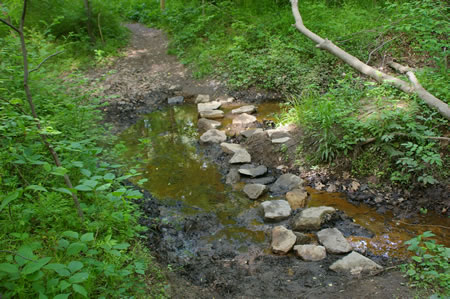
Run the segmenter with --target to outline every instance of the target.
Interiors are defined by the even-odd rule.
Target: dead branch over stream
[[[357,58],[351,55],[334,44],[330,41],[319,36],[305,27],[298,6],[298,0],[291,0],[292,11],[295,21],[294,25],[297,29],[299,31],[311,40],[316,43],[318,48],[325,50],[334,55],[355,69],[380,83],[387,83],[409,94],[416,94],[430,107],[438,110],[441,115],[450,120],[450,110],[448,104],[447,104],[436,97],[423,88],[410,68],[402,66],[397,63],[391,63],[389,64],[392,68],[401,73],[406,73],[410,83],[382,72],[364,63]]]

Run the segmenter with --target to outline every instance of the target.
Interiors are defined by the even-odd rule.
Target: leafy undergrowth
[[[111,161],[117,161],[117,154],[112,146],[114,139],[100,123],[101,117],[98,100],[85,90],[83,77],[75,71],[68,73],[75,61],[65,54],[53,58],[31,74],[30,86],[42,127],[41,131],[37,130],[34,119],[30,115],[22,83],[23,71],[18,38],[12,33],[0,39],[0,66],[2,70],[0,81],[0,214],[0,298],[133,298],[146,297],[159,298],[166,297],[165,278],[148,251],[139,241],[139,233],[146,229],[137,224],[139,214],[132,200],[143,196],[140,192],[123,184],[128,178],[138,175],[135,170],[122,174],[121,165]],[[27,35],[30,63],[33,68],[51,53],[64,49],[65,45],[48,42],[49,37],[31,29]],[[55,167],[48,151],[39,137],[39,133],[44,133],[59,155],[63,166]],[[81,202],[85,220],[79,219],[71,197],[71,193],[76,193]],[[68,174],[75,187],[70,189],[64,183],[63,174]]]

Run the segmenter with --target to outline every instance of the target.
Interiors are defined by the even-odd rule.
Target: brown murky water
[[[181,213],[187,215],[203,212],[215,212],[224,228],[211,238],[237,241],[248,240],[265,245],[266,237],[262,224],[250,218],[246,226],[237,223],[236,216],[258,205],[258,201],[250,201],[242,193],[224,185],[221,181],[222,177],[215,166],[199,154],[197,148],[198,135],[197,128],[197,111],[194,105],[173,106],[150,114],[121,134],[120,139],[126,146],[124,157],[130,161],[130,165],[137,162],[141,165],[142,176],[136,178],[136,182],[141,179],[147,179],[143,186],[158,198],[170,202],[183,202]],[[372,238],[350,237],[349,240],[355,248],[369,251],[380,256],[404,258],[408,255],[404,242],[425,231],[430,230],[434,232],[439,243],[449,246],[450,240],[448,230],[435,225],[450,226],[450,219],[430,214],[424,216],[418,215],[414,220],[395,220],[391,214],[378,214],[373,208],[363,205],[355,206],[348,202],[341,194],[321,192],[311,189],[307,191],[312,195],[308,206],[332,206],[344,212],[358,224],[370,230],[376,235]],[[279,105],[275,103],[266,103],[258,106],[257,117],[259,121],[265,119],[274,120],[276,113],[280,111]],[[239,106],[229,105],[223,108],[226,114],[223,123],[222,130],[230,125],[233,117],[231,110]]]

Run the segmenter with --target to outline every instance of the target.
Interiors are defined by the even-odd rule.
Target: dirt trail
[[[190,227],[197,227],[197,231],[180,232],[169,224],[150,234],[154,240],[149,242],[161,264],[171,264],[173,268],[180,269],[169,274],[172,298],[365,298],[413,298],[412,291],[405,286],[406,282],[398,272],[387,271],[371,277],[347,277],[329,272],[328,267],[336,258],[327,259],[324,263],[304,262],[293,256],[278,256],[256,251],[237,254],[225,246],[220,248],[214,253],[214,247],[192,258],[181,261],[175,257],[164,234],[171,234],[168,238],[195,238],[196,234],[208,232],[210,228],[206,226],[215,221],[211,215],[201,215],[184,221],[190,221]],[[115,124],[117,131],[121,131],[138,119],[139,115],[160,109],[166,105],[168,96],[182,95],[189,99],[197,94],[209,94],[213,97],[226,94],[226,90],[220,82],[211,79],[199,80],[193,79],[191,73],[174,57],[167,54],[168,39],[162,31],[145,27],[139,24],[126,25],[133,33],[131,45],[113,65],[91,73],[92,85],[100,88],[99,95],[107,97],[110,105],[104,109],[107,121]],[[148,218],[142,221],[150,225],[154,223],[151,217],[160,216],[161,207],[148,195],[142,205]],[[175,245],[178,240],[171,240]]]

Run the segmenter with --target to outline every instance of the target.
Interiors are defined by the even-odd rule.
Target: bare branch
[[[29,71],[29,73],[31,73],[38,70],[46,61],[52,57],[62,53],[65,51],[60,51],[58,52],[57,52],[47,57],[35,68]]]
[[[391,42],[399,37],[400,36],[397,36],[383,43],[379,46],[377,47],[369,53],[368,60],[367,59],[366,63],[367,65],[370,61],[372,54],[377,51],[385,45],[390,42]]]
[[[391,61],[387,63],[389,66],[398,72],[402,74],[404,74],[408,72],[409,71],[413,71],[415,70],[407,66],[404,66],[400,64],[393,61]]]
[[[0,250],[0,252],[10,253],[18,256],[26,260],[33,261],[31,262],[36,262],[36,260],[30,259],[16,252],[7,250]]]
[[[18,33],[20,33],[19,29],[10,23],[6,20],[0,18],[0,22],[4,23],[6,25]]]

